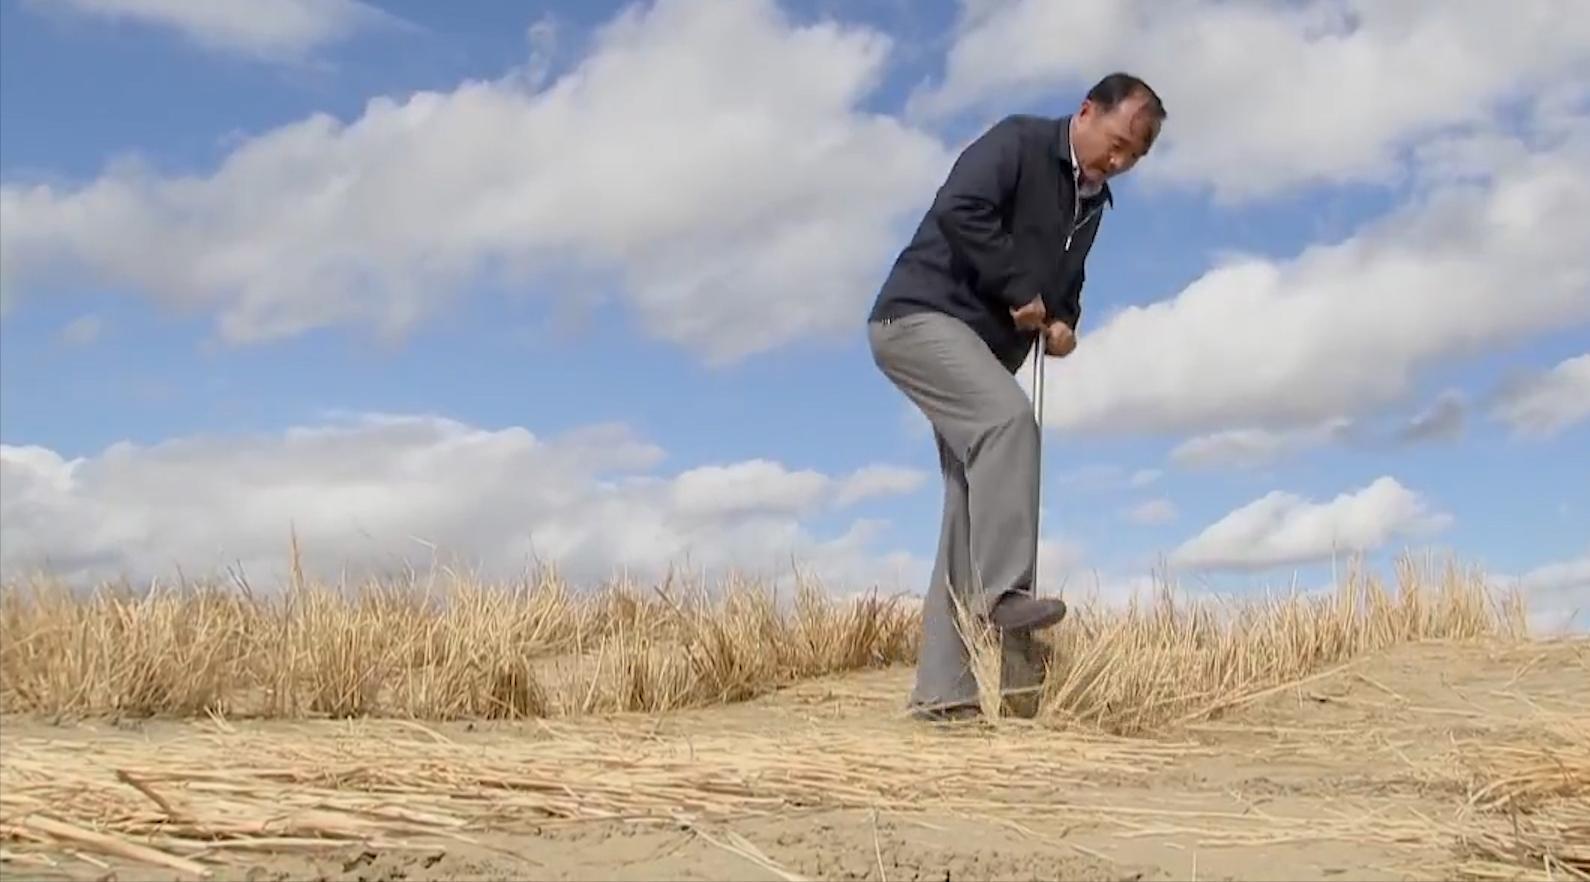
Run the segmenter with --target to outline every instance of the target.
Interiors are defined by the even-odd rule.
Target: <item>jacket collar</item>
[[[1075,169],[1071,161],[1070,126],[1073,115],[1069,114],[1057,118],[1056,135],[1053,141],[1053,148],[1054,154],[1059,163],[1065,168],[1075,182]],[[1113,194],[1109,182],[1105,181],[1102,185],[1100,194],[1108,205],[1113,206]]]

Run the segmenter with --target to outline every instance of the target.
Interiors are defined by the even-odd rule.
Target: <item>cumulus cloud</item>
[[[834,22],[795,25],[769,0],[728,3],[663,2],[628,8],[593,34],[590,53],[543,88],[537,85],[546,46],[533,50],[528,69],[442,91],[373,99],[351,122],[317,114],[249,138],[210,172],[175,177],[122,161],[81,187],[9,184],[0,191],[2,287],[47,288],[79,273],[102,284],[137,289],[170,306],[215,313],[220,337],[235,342],[263,341],[334,325],[370,326],[389,336],[402,333],[479,281],[554,289],[619,290],[622,304],[592,307],[630,316],[641,329],[717,364],[808,336],[853,329],[899,239],[951,159],[938,139],[861,107],[878,85],[891,44],[881,32]]]
[[[834,498],[835,503],[842,506],[849,505],[871,497],[905,494],[913,492],[924,484],[928,476],[921,470],[883,464],[878,464],[864,467],[851,474],[840,485]]]
[[[1552,436],[1573,425],[1590,419],[1590,353],[1564,360],[1548,371],[1505,384],[1498,394],[1492,413],[1493,418],[1510,426],[1516,437],[1539,438]]]
[[[63,343],[74,346],[83,346],[90,345],[99,340],[105,330],[105,320],[97,314],[86,314],[71,321],[62,327],[59,333],[59,338]]]
[[[787,575],[791,561],[845,588],[874,581],[915,589],[926,574],[925,563],[905,552],[878,548],[885,523],[853,519],[837,536],[820,532],[812,523],[870,494],[898,492],[909,485],[902,471],[873,466],[847,475],[830,475],[760,460],[660,473],[663,451],[619,425],[590,426],[556,437],[540,437],[522,428],[484,429],[436,417],[364,415],[267,435],[176,438],[149,447],[120,442],[91,457],[70,459],[38,446],[0,446],[0,566],[8,576],[41,567],[75,581],[216,571],[237,564],[262,583],[284,571],[290,529],[300,537],[310,565],[323,573],[370,571],[407,561],[428,567],[434,548],[440,559],[496,576],[520,572],[538,560],[554,562],[578,580],[603,579],[622,567],[641,577],[658,575],[672,564],[711,569],[736,567]]]
[[[1072,609],[1072,616],[1080,618],[1089,610],[1100,613],[1119,612],[1133,605],[1141,606],[1152,602],[1167,591],[1176,595],[1178,600],[1190,599],[1194,594],[1165,581],[1156,573],[1131,574],[1114,571],[1094,570],[1071,577],[1062,594]],[[1197,595],[1206,594],[1200,590]]]
[[[675,510],[685,517],[719,519],[733,516],[746,517],[758,514],[797,514],[812,509],[827,489],[829,477],[810,469],[792,473],[779,463],[759,459],[726,466],[709,466],[692,469],[676,476],[671,489]]]
[[[1128,510],[1125,514],[1127,520],[1138,525],[1150,526],[1166,524],[1175,520],[1179,511],[1170,499],[1159,498],[1144,502]]]
[[[1139,469],[1130,476],[1128,483],[1133,488],[1142,488],[1150,485],[1159,480],[1164,473],[1158,469]]]
[[[237,53],[271,60],[298,57],[309,51],[346,38],[364,27],[395,20],[387,13],[359,0],[170,0],[47,0],[33,0],[32,7],[57,12],[64,11],[112,21],[131,21],[169,29],[206,48]]]
[[[1061,487],[1068,488],[1066,492],[1107,492],[1125,489],[1144,489],[1164,477],[1162,470],[1150,468],[1132,470],[1119,464],[1107,463],[1089,463],[1055,470],[1045,480]]]
[[[1456,439],[1462,435],[1466,414],[1466,406],[1463,394],[1456,390],[1446,390],[1428,407],[1412,417],[1397,434],[1397,439],[1405,443],[1415,443]]]
[[[1230,429],[1191,438],[1177,445],[1170,453],[1171,463],[1186,469],[1253,468],[1271,464],[1286,454],[1333,440],[1343,440],[1350,434],[1352,427],[1348,421],[1333,421],[1305,429],[1286,431],[1274,431],[1258,428]]]
[[[1294,446],[1290,436],[1261,429],[1232,429],[1191,438],[1177,445],[1170,453],[1172,463],[1185,468],[1252,467],[1267,464],[1273,461],[1284,451]]]
[[[1348,444],[1371,448],[1427,443],[1458,438],[1463,432],[1467,410],[1464,394],[1456,390],[1445,390],[1434,401],[1408,416],[1396,417],[1396,423],[1384,429],[1376,428],[1369,420],[1344,418],[1327,420],[1314,425],[1288,429],[1232,428],[1191,437],[1176,445],[1168,456],[1172,464],[1188,470],[1257,469],[1274,465],[1288,457],[1329,444]]]
[[[1235,510],[1179,546],[1171,555],[1171,564],[1194,569],[1258,570],[1274,566],[1320,562],[1336,554],[1373,551],[1394,539],[1427,535],[1448,527],[1451,516],[1433,510],[1424,498],[1387,475],[1356,491],[1344,493],[1329,501],[1319,502],[1276,490]]]
[[[1427,4],[1386,3],[1375,0],[1309,0],[1287,4],[1228,3],[1217,0],[1170,4],[1147,0],[1084,4],[1036,0],[966,0],[959,32],[947,58],[943,82],[925,85],[911,98],[910,112],[932,118],[974,106],[1049,97],[1063,87],[1078,98],[1106,71],[1125,68],[1146,78],[1164,98],[1171,116],[1152,157],[1139,172],[1152,179],[1209,185],[1222,201],[1280,195],[1312,184],[1389,181],[1400,173],[1400,152],[1417,139],[1450,127],[1491,119],[1529,90],[1590,77],[1590,22],[1578,0],[1545,0],[1520,7],[1480,0]]]
[[[1544,564],[1529,571],[1517,578],[1516,582],[1529,605],[1531,629],[1539,633],[1584,632],[1590,629],[1590,553],[1574,559]]]
[[[1064,366],[1065,382],[1052,384],[1049,426],[1068,431],[1221,431],[1236,428],[1294,430],[1375,412],[1410,397],[1422,372],[1453,360],[1490,352],[1534,334],[1590,322],[1590,249],[1590,216],[1581,207],[1590,203],[1590,112],[1564,116],[1550,103],[1538,109],[1530,140],[1512,138],[1520,154],[1478,176],[1442,177],[1420,187],[1410,201],[1340,242],[1313,245],[1288,260],[1243,255],[1227,258],[1169,299],[1099,317]]]
[[[1084,560],[1085,551],[1081,544],[1073,539],[1050,535],[1041,537],[1038,544],[1037,570],[1040,591],[1046,591],[1068,580],[1073,572]]]

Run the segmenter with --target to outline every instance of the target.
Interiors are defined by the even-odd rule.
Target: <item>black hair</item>
[[[1131,74],[1123,72],[1115,72],[1106,76],[1095,84],[1089,91],[1086,97],[1104,111],[1109,111],[1120,102],[1136,92],[1143,92],[1146,98],[1145,107],[1155,120],[1162,121],[1166,118],[1166,111],[1160,98],[1154,90],[1143,80]]]

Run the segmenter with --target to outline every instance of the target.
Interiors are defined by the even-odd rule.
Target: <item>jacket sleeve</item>
[[[1085,269],[1078,272],[1074,283],[1059,299],[1059,303],[1049,303],[1046,299],[1046,310],[1050,318],[1064,323],[1074,331],[1078,329],[1081,312],[1081,296],[1085,281]]]
[[[958,157],[936,197],[934,211],[939,228],[954,254],[973,268],[982,293],[1015,309],[1025,305],[1041,294],[1033,274],[1021,266],[1013,240],[1000,223],[1005,208],[1012,197],[1020,169],[1020,144],[1016,118],[1006,117],[976,139]]]

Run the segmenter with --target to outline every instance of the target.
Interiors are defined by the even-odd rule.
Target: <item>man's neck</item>
[[[1067,138],[1071,164],[1073,169],[1074,184],[1077,188],[1080,195],[1086,198],[1090,198],[1098,193],[1102,189],[1102,185],[1084,180],[1077,158],[1074,143],[1074,136],[1077,123],[1074,114],[1068,122],[1067,131]]]

